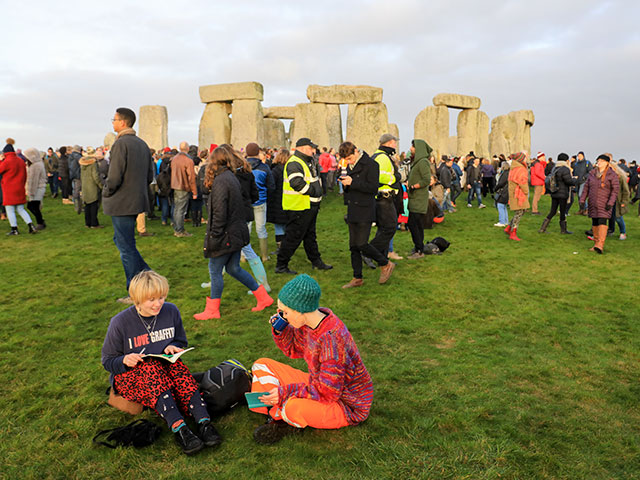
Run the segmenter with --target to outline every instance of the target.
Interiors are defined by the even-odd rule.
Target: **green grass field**
[[[167,430],[154,445],[141,450],[96,448],[90,440],[98,430],[123,425],[132,419],[106,405],[107,372],[101,367],[100,352],[109,319],[123,308],[114,299],[124,295],[124,274],[112,237],[110,218],[100,214],[103,230],[85,230],[83,218],[57,200],[45,199],[44,212],[48,227],[42,234],[28,236],[22,223],[20,237],[0,237],[1,327],[0,479],[84,478],[359,479],[454,478],[465,479],[621,479],[640,478],[640,336],[636,288],[640,223],[634,207],[626,217],[629,240],[608,239],[603,257],[587,251],[591,244],[582,233],[591,223],[586,217],[568,217],[571,236],[560,236],[556,217],[545,236],[537,233],[542,217],[524,216],[519,233],[522,243],[510,242],[501,230],[492,226],[497,220],[496,209],[468,209],[461,196],[458,211],[425,235],[427,239],[441,235],[453,243],[444,255],[399,263],[388,285],[377,285],[378,271],[365,270],[365,287],[343,291],[340,287],[352,278],[341,196],[333,195],[322,203],[318,224],[319,245],[325,261],[335,266],[330,272],[312,272],[301,247],[291,263],[293,269],[313,275],[323,288],[322,305],[333,309],[351,331],[374,381],[375,395],[370,418],[360,426],[333,431],[308,431],[270,447],[255,445],[251,433],[265,418],[240,407],[215,421],[225,441],[218,450],[206,450],[191,458],[182,454]],[[196,234],[191,238],[173,238],[171,228],[149,220],[147,229],[157,236],[138,239],[138,248],[150,266],[170,279],[169,300],[180,308],[191,347],[197,348],[184,357],[192,371],[202,371],[232,356],[248,366],[263,355],[303,368],[303,361],[286,360],[272,342],[267,321],[272,311],[251,313],[255,301],[240,284],[226,277],[220,320],[196,322],[191,315],[202,310],[208,291],[199,286],[208,280],[207,262],[201,254],[205,227],[185,227]],[[274,259],[266,264],[274,294],[290,277],[273,275]],[[396,250],[405,257],[411,247],[409,233],[397,232]],[[163,424],[156,415],[146,412],[141,416]],[[540,210],[547,211],[550,201],[545,197]],[[9,222],[1,222],[3,234]]]

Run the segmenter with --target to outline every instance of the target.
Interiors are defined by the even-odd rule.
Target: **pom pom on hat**
[[[213,152],[218,146],[217,144],[213,143],[211,145],[210,143],[209,153]]]
[[[11,138],[7,138],[6,141],[6,145],[3,150],[3,153],[11,152],[15,152],[13,145],[15,144],[15,140]]]
[[[319,301],[321,294],[321,289],[316,280],[306,274],[301,274],[292,279],[283,286],[278,295],[279,300],[288,307],[300,313],[307,313],[317,310],[319,306]]]

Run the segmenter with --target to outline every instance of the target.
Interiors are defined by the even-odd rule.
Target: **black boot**
[[[573,232],[567,230],[567,222],[565,221],[560,221],[561,234],[573,234]]]
[[[210,447],[216,446],[222,443],[222,438],[214,427],[208,419],[198,424],[198,428],[199,438],[201,439],[205,446]]]
[[[6,234],[6,235],[10,236],[15,235],[19,235],[19,232],[17,227],[11,227],[11,231]]]
[[[180,446],[185,454],[190,455],[194,454],[201,450],[205,446],[201,439],[196,436],[186,425],[184,425],[174,434],[177,442]]]
[[[294,427],[281,420],[274,420],[273,418],[269,417],[266,423],[256,428],[253,435],[256,442],[260,444],[273,444],[279,442],[284,437],[288,435],[301,433],[302,429]]]
[[[333,266],[325,263],[324,263],[321,259],[316,262],[312,264],[312,269],[327,270],[329,270],[333,268]]]
[[[546,233],[546,230],[550,222],[550,220],[549,218],[545,218],[538,232],[541,233]]]
[[[33,223],[29,223],[28,225],[29,231],[30,234],[34,234],[38,233],[38,232],[34,226]]]

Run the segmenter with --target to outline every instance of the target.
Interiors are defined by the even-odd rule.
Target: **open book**
[[[174,354],[142,354],[143,359],[144,358],[149,357],[154,357],[162,359],[171,362],[169,363],[174,363],[185,353],[189,351],[194,349],[194,347],[191,347],[184,350]]]

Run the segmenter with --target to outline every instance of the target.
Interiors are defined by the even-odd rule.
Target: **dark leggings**
[[[41,202],[39,201],[29,201],[27,204],[27,209],[33,214],[36,219],[36,223],[40,225],[44,224],[44,220],[41,213]]]
[[[552,198],[551,208],[549,213],[546,218],[550,220],[554,217],[559,208],[560,218],[560,222],[564,222],[566,220],[567,204],[568,198]]]
[[[608,218],[592,218],[592,226],[607,225]]]
[[[424,214],[417,213],[413,212],[409,212],[408,224],[408,228],[411,234],[412,240],[414,244],[414,248],[416,252],[423,252],[424,248],[424,224],[423,220]]]

